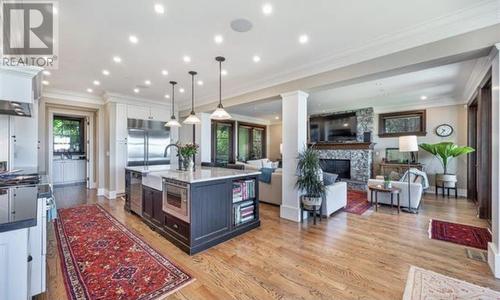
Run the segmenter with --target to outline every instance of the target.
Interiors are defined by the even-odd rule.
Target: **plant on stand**
[[[303,206],[308,209],[321,206],[322,200],[325,195],[326,189],[323,180],[319,157],[316,151],[311,148],[306,148],[299,154],[297,168],[297,177],[296,188],[304,193],[301,197]]]
[[[182,144],[178,144],[179,150],[179,155],[181,156],[184,170],[189,171],[193,171],[194,169],[194,162],[193,157],[197,154],[199,146],[196,144],[192,143],[188,143],[183,145]]]
[[[428,152],[439,159],[443,167],[444,174],[436,174],[436,181],[440,183],[444,184],[445,187],[455,187],[457,180],[456,174],[449,173],[448,167],[451,159],[455,158],[461,155],[467,154],[476,151],[472,147],[464,146],[459,146],[451,142],[439,142],[441,143],[431,144],[424,143],[419,145],[420,148]]]

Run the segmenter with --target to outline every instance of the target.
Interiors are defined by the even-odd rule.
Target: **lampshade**
[[[201,122],[201,120],[197,117],[195,113],[192,112],[183,122],[185,124],[200,124]]]
[[[399,151],[402,152],[414,152],[418,151],[418,147],[417,136],[413,135],[409,136],[403,136],[399,137]]]
[[[181,127],[181,125],[175,118],[171,118],[165,125],[167,127]]]
[[[211,119],[218,120],[227,120],[232,119],[231,115],[220,105],[211,115]]]

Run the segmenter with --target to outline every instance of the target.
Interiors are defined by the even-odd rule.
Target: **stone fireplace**
[[[322,169],[325,172],[337,174],[339,179],[351,179],[351,161],[347,159],[320,159],[321,163]]]

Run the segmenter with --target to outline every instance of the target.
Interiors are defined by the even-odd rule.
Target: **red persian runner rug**
[[[63,273],[68,299],[155,299],[174,292],[192,281],[192,277],[165,258],[119,222],[102,208],[96,205],[87,205],[77,207],[58,210],[59,219],[55,222],[55,228]]]
[[[491,233],[485,228],[483,228],[467,225],[436,220],[431,219],[429,227],[429,237],[433,239],[445,241],[476,248],[484,250],[487,250],[487,244],[492,241]]]
[[[371,207],[371,206],[367,199],[367,192],[364,191],[352,190],[349,189],[347,192],[347,205],[344,211],[355,214],[361,215],[367,210]]]

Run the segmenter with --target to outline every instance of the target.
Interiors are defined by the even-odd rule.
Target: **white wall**
[[[426,109],[427,117],[427,135],[417,137],[419,143],[436,143],[446,141],[450,141],[462,146],[467,145],[467,108],[462,104],[457,105],[438,107],[434,107]],[[380,111],[375,108],[373,143],[376,143],[374,150],[375,175],[379,173],[378,165],[385,156],[385,148],[398,148],[398,138],[378,138],[378,123]],[[467,184],[467,156],[464,155],[453,160],[449,167],[449,172],[456,172],[458,177],[458,181],[457,185],[462,195],[466,192]],[[440,162],[430,154],[420,149],[418,156],[419,160],[424,166],[425,170],[429,177],[430,185],[434,185],[435,174],[442,173],[443,170]],[[435,134],[435,128],[439,125],[444,123],[449,124],[454,128],[453,134],[449,137],[444,138],[440,137]],[[397,111],[403,111],[399,107]],[[383,112],[393,112],[384,110]]]

